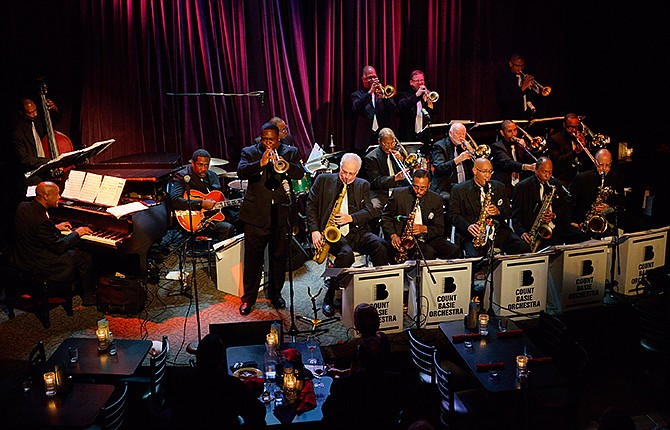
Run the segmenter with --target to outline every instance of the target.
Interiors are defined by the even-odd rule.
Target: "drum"
[[[310,174],[306,172],[303,178],[299,180],[291,180],[292,189],[295,195],[300,196],[308,193],[312,185],[312,178]]]

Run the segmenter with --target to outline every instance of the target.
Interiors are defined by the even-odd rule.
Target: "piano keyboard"
[[[126,237],[126,235],[119,233],[108,232],[100,231],[96,231],[92,234],[81,236],[82,240],[116,248]],[[63,235],[67,235],[71,233],[71,230],[60,231]]]

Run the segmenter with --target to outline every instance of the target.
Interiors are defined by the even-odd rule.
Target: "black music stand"
[[[115,138],[103,141],[97,142],[87,147],[73,151],[61,154],[60,156],[40,166],[36,169],[30,172],[25,173],[25,178],[28,179],[33,176],[39,175],[45,173],[50,173],[56,170],[65,168],[70,166],[74,166],[86,163],[93,157],[98,155],[108,148],[111,144],[115,142]]]

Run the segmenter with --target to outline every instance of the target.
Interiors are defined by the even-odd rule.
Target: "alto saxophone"
[[[418,197],[415,201],[414,207],[408,216],[407,222],[404,227],[399,248],[395,257],[396,263],[402,263],[407,260],[408,250],[413,248],[415,245],[415,241],[413,235],[413,229],[414,221],[417,211],[419,207],[419,200]]]
[[[598,193],[595,200],[592,205],[584,220],[580,225],[580,229],[585,233],[589,231],[596,234],[602,233],[606,231],[608,226],[608,222],[605,218],[603,213],[596,208],[607,201],[608,197],[615,191],[610,187],[604,187],[604,181],[605,177],[601,174],[601,184],[598,189]]]
[[[334,243],[340,240],[341,234],[339,228],[335,222],[335,217],[340,211],[342,202],[347,192],[347,187],[345,183],[343,188],[336,200],[325,227],[321,234],[322,238],[321,246],[316,248],[314,252],[313,260],[320,264],[324,262],[329,253],[330,243]]]
[[[487,192],[486,192],[477,223],[476,223],[479,228],[479,232],[477,236],[473,239],[473,243],[474,247],[481,247],[485,245],[487,240],[486,226],[489,222],[489,218],[488,214],[487,209],[491,202],[492,188],[489,182]]]
[[[543,219],[548,212],[555,193],[556,187],[553,185],[549,185],[551,188],[551,192],[543,197],[542,205],[540,210],[529,233],[531,240],[530,247],[532,252],[536,252],[542,240],[552,238],[553,230],[550,224],[545,223]]]

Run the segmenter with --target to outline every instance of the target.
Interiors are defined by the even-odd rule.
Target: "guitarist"
[[[190,207],[185,192],[191,192],[191,205],[193,211],[207,211],[213,209],[217,201],[206,196],[213,191],[221,191],[221,184],[219,178],[214,172],[209,170],[211,155],[205,149],[197,149],[193,154],[189,164],[174,174],[169,188],[172,210],[186,210]],[[228,221],[233,217],[225,216],[225,221],[207,222],[202,230],[195,229],[197,233],[217,239],[222,241],[235,235],[235,227]]]

